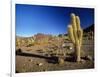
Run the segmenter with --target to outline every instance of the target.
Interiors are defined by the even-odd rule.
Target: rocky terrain
[[[67,34],[60,34],[56,36],[52,35],[39,33],[31,37],[22,37],[16,36],[16,67],[16,73],[31,72],[49,71],[51,71],[66,70],[83,69],[89,69],[94,68],[94,25],[92,25],[87,28],[84,29],[82,44],[81,55],[81,62],[75,62],[74,59],[73,54],[74,56],[74,49],[73,45],[70,40]]]

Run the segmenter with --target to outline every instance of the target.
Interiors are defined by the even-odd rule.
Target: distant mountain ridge
[[[33,36],[28,37],[24,37],[18,36],[16,34],[16,38],[19,38],[24,39],[36,37],[39,38],[49,37],[53,35],[48,34],[38,33]],[[92,25],[82,30],[85,32],[83,33],[94,32],[94,24],[92,24]],[[57,36],[67,36],[69,34],[60,34]]]
[[[94,24],[92,24],[92,25],[84,29],[84,32],[88,32],[93,31],[94,33]]]

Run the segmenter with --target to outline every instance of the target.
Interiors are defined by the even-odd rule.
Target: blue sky
[[[67,27],[69,23],[70,25],[70,14],[73,13],[74,13],[80,17],[81,23],[82,28],[85,28],[93,24],[94,24],[94,10],[93,8],[89,9],[91,8],[80,8],[66,7],[50,6],[36,5],[32,5],[20,4],[16,4],[16,13],[15,11],[16,15],[15,13],[16,17],[16,35],[19,36],[23,36],[25,37],[32,36],[38,33],[49,34],[55,35],[67,33]]]

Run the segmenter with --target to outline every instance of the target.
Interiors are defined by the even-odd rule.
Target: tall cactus
[[[75,61],[79,62],[81,60],[81,56],[80,53],[81,55],[81,51],[80,48],[81,50],[82,41],[83,31],[80,25],[80,20],[79,16],[75,16],[75,14],[73,12],[71,15],[71,25],[68,26],[68,34],[70,38],[70,39],[72,42],[75,48]]]

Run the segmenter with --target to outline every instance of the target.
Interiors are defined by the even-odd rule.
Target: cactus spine
[[[68,34],[70,38],[70,39],[72,42],[75,48],[75,61],[79,62],[81,59],[81,54],[80,56],[81,53],[80,48],[81,50],[82,41],[83,31],[80,25],[80,19],[77,15],[76,17],[74,13],[72,13],[71,16],[71,25],[68,26]]]

